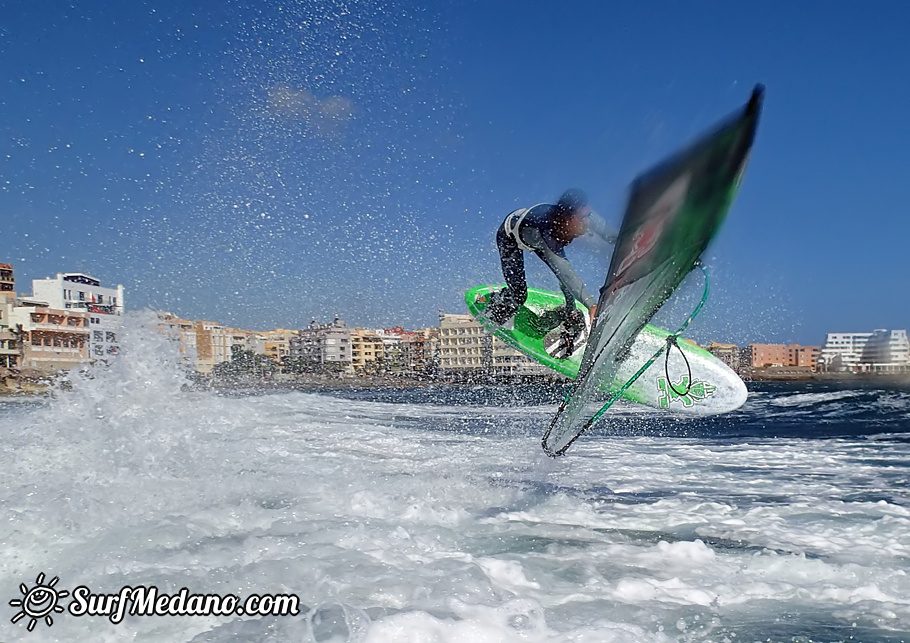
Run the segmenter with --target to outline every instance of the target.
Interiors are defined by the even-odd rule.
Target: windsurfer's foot
[[[586,327],[584,314],[578,309],[573,307],[571,311],[565,314],[564,321],[563,323],[568,332],[577,336],[584,332]]]
[[[511,319],[513,315],[508,309],[502,300],[501,291],[497,291],[490,294],[488,298],[488,303],[484,311],[487,317],[496,324],[500,326],[504,325],[507,321]]]

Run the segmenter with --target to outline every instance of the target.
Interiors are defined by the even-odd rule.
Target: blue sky
[[[107,285],[125,284],[128,308],[150,307],[245,328],[295,327],[339,313],[352,325],[419,327],[436,323],[438,309],[463,313],[462,292],[475,284],[501,281],[493,234],[504,215],[514,208],[555,199],[566,186],[583,187],[600,213],[618,223],[630,179],[745,102],[755,82],[767,85],[765,108],[749,170],[725,225],[707,253],[713,296],[691,332],[699,340],[821,343],[824,333],[910,327],[910,300],[907,296],[910,129],[907,117],[910,4],[879,2],[873,11],[859,3],[599,2],[176,2],[34,2],[2,0],[0,6],[0,261],[13,262],[20,291],[30,290],[30,280],[63,271],[87,271]],[[691,281],[665,315],[667,325],[676,324],[698,297],[698,280]],[[576,255],[591,290],[599,288],[598,261]],[[554,287],[552,277],[528,260],[533,286]]]

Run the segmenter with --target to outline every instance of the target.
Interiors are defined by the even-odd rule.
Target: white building
[[[904,371],[910,369],[910,347],[906,330],[893,330],[878,329],[873,332],[857,333],[829,333],[820,353],[818,363],[820,371],[875,372],[883,373]]]
[[[89,359],[98,360],[117,353],[119,349],[118,336],[121,327],[124,308],[124,293],[122,284],[112,288],[102,287],[100,281],[84,273],[58,273],[55,278],[32,280],[33,299],[47,302],[49,308],[85,312],[89,314],[91,331],[89,353]]]
[[[861,363],[863,371],[879,373],[900,372],[910,369],[910,347],[906,330],[896,330],[876,329],[866,343],[862,354]]]
[[[865,346],[873,333],[828,333],[824,344],[821,350],[818,361],[819,370],[827,372],[842,371],[854,372],[860,370],[860,364]]]

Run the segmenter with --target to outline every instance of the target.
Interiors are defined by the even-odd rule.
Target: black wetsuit
[[[496,295],[491,305],[491,317],[498,323],[502,323],[515,314],[527,297],[527,287],[524,263],[524,250],[533,251],[551,270],[557,278],[567,303],[566,314],[574,312],[574,301],[577,300],[590,309],[597,301],[590,295],[566,258],[564,250],[568,242],[559,238],[554,232],[557,206],[548,204],[540,204],[528,209],[511,212],[497,232],[497,244],[507,287]],[[603,220],[592,214],[587,217],[587,230],[612,243],[616,235]]]

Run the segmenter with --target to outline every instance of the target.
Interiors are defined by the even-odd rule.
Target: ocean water
[[[621,404],[600,429],[582,437],[563,459],[546,458],[539,437],[555,410],[558,391],[536,388],[475,387],[230,395],[187,391],[171,345],[149,332],[149,320],[136,317],[128,323],[122,359],[105,370],[79,377],[49,400],[0,400],[0,641],[90,641],[209,642],[247,641],[368,642],[577,642],[910,641],[910,390],[875,386],[755,385],[744,408],[725,417],[688,421]],[[70,594],[79,585],[99,594],[117,594],[124,585],[203,594],[295,594],[301,601],[297,616],[128,616],[116,625],[107,617],[54,613],[52,626],[39,617],[28,632],[29,616],[12,623],[20,599],[42,573]]]

